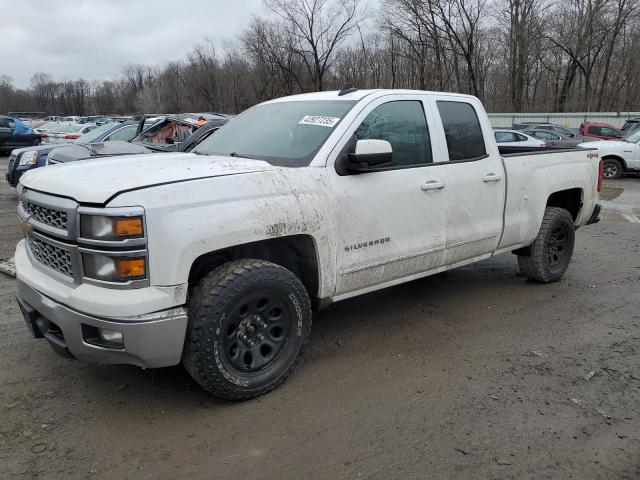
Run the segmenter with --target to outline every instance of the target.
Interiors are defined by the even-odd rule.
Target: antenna
[[[350,82],[345,84],[338,94],[338,96],[343,96],[353,92],[357,91],[358,89],[354,87],[352,83],[351,84]]]

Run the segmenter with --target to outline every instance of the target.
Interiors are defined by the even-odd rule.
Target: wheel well
[[[582,206],[582,190],[579,188],[574,188],[555,192],[549,196],[546,207],[558,207],[563,208],[569,211],[575,221],[578,217],[578,215]]]
[[[288,269],[300,279],[307,291],[314,307],[317,306],[319,294],[319,273],[316,250],[312,237],[305,235],[295,235],[258,241],[217,250],[202,255],[195,260],[191,267],[189,275],[189,291],[194,286],[211,270],[229,261],[246,258],[252,258],[269,261]]]
[[[622,158],[618,156],[614,155],[607,155],[603,157],[602,156],[602,161],[604,161],[608,159],[613,159],[619,161],[625,170],[627,170],[627,166],[625,160]]]

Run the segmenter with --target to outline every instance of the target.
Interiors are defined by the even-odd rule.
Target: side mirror
[[[354,152],[346,154],[346,161],[344,167],[349,172],[365,172],[370,171],[374,167],[392,162],[392,146],[388,141],[375,139],[357,140]]]

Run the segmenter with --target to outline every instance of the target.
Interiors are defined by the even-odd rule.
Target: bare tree
[[[298,55],[304,64],[310,76],[312,88],[319,91],[324,90],[326,72],[332,67],[338,49],[355,29],[361,13],[360,6],[360,0],[264,0],[265,5],[271,12],[281,19],[281,26],[292,39],[292,51]]]

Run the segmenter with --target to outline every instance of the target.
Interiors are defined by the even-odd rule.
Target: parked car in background
[[[36,133],[19,120],[12,117],[4,116],[0,116],[0,152],[11,150],[14,148],[36,145],[40,144],[41,140],[40,135]],[[18,128],[21,124],[23,128]]]
[[[611,179],[620,178],[624,173],[632,171],[640,171],[640,128],[632,132],[620,140],[610,140],[582,143],[578,147],[591,148],[596,148],[602,160],[603,168],[603,177]]]
[[[508,149],[514,153],[520,151],[529,150],[533,148],[545,148],[545,142],[535,138],[532,136],[526,133],[514,130],[500,129],[494,129],[494,136],[497,144],[504,154]]]
[[[219,127],[228,122],[229,117],[222,114],[194,113],[188,113],[168,116],[151,127],[145,130],[137,137],[132,140],[133,143],[138,143],[157,151],[181,151],[179,145],[184,142],[202,126],[201,117],[205,121],[204,125],[215,126]]]
[[[622,135],[619,129],[609,124],[603,123],[596,123],[586,122],[581,124],[580,129],[580,133],[585,137],[591,137],[601,139],[603,140],[618,139],[622,138]]]
[[[640,129],[640,117],[635,117],[627,120],[621,129],[621,133],[626,136],[628,134],[635,130],[636,130]]]
[[[530,126],[539,124],[539,122],[520,122],[512,124],[512,128],[514,130],[524,130],[529,128]]]
[[[561,149],[568,148],[576,148],[582,141],[581,139],[577,139],[575,135],[572,137],[565,136],[555,131],[538,129],[540,130],[526,130],[522,132],[538,139],[544,141],[547,148],[557,148]]]
[[[59,147],[52,150],[47,157],[46,162],[46,166],[50,166],[83,160],[96,159],[117,156],[137,155],[155,153],[154,151],[141,145],[127,142],[110,142],[106,142],[91,144],[71,144]]]
[[[145,143],[138,140],[143,137],[142,133],[129,142],[113,140],[103,144],[98,143],[91,145],[91,148],[79,148],[75,145],[57,148],[51,152],[46,160],[46,165],[52,165],[110,156],[168,152],[189,152],[220,128],[227,121],[226,118],[215,121],[211,121],[195,129],[194,133],[185,138],[182,142],[160,146],[152,143]],[[173,119],[164,119],[143,132],[150,131],[157,132],[168,125],[172,125]]]
[[[573,130],[569,128],[562,125],[555,124],[547,122],[521,122],[513,125],[513,129],[522,131],[541,130],[551,131],[555,133],[559,134],[565,137],[570,138],[580,139],[579,135]]]
[[[41,135],[43,143],[63,143],[77,139],[82,135],[96,128],[96,124],[82,124],[63,122],[50,122],[34,129],[35,132]]]
[[[48,143],[35,147],[29,147],[14,149],[11,153],[5,175],[6,180],[11,186],[15,187],[24,173],[35,168],[46,166],[48,156],[52,150],[76,143],[85,145],[109,141],[129,141],[136,136],[139,127],[138,122],[129,122],[127,123],[113,123],[104,125],[96,128],[84,134],[75,140],[68,140],[63,143]]]
[[[555,124],[547,123],[541,124],[534,124],[523,130],[541,130],[550,131],[564,136],[568,138],[574,138],[579,139],[578,134],[574,131],[564,126]]]
[[[116,121],[116,120],[110,117],[100,116],[92,115],[94,116],[90,116],[82,117],[78,123],[83,123],[81,124],[90,123],[95,124],[99,126]]]

